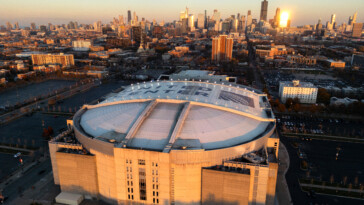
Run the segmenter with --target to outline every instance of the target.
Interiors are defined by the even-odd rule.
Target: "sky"
[[[57,24],[66,24],[70,21],[76,21],[79,23],[92,23],[100,19],[104,23],[109,23],[113,17],[118,17],[120,14],[127,18],[127,10],[135,11],[140,20],[143,17],[150,21],[154,19],[158,22],[162,21],[169,22],[179,19],[179,14],[187,6],[192,14],[196,15],[207,10],[207,15],[212,16],[213,10],[216,9],[220,12],[223,19],[236,14],[246,15],[248,10],[252,11],[253,18],[257,18],[259,21],[261,0],[158,0],[0,0],[0,25],[4,25],[8,21],[12,23],[19,22],[19,26],[27,26],[34,21],[37,25],[50,23]],[[336,14],[336,21],[340,24],[348,21],[349,16],[352,16],[357,10],[358,14],[357,22],[364,22],[364,0],[268,0],[268,18],[273,19],[277,6],[283,11],[287,11],[290,15],[291,25],[296,26],[311,24],[315,24],[321,18],[324,23],[330,20],[332,14]]]

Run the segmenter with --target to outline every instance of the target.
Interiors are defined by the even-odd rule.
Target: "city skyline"
[[[229,0],[222,2],[218,2],[210,3],[204,0],[198,2],[186,1],[177,2],[167,5],[171,8],[158,11],[158,9],[170,2],[163,0],[156,2],[150,2],[141,0],[130,2],[126,2],[110,0],[105,1],[100,6],[98,1],[92,0],[87,2],[83,1],[74,2],[69,0],[53,2],[41,0],[36,0],[31,2],[22,0],[13,1],[4,2],[0,10],[3,15],[0,18],[0,25],[5,25],[8,21],[12,23],[18,22],[21,27],[28,26],[32,22],[39,24],[45,24],[49,23],[58,24],[66,24],[70,21],[75,21],[90,24],[100,19],[104,23],[109,23],[114,16],[123,15],[126,19],[128,10],[135,11],[140,19],[143,17],[150,21],[154,19],[159,21],[171,22],[178,19],[180,12],[187,6],[193,14],[197,15],[207,10],[207,15],[211,17],[214,9],[218,9],[221,13],[223,19],[236,14],[246,15],[247,11],[251,9],[253,18],[258,19],[260,18],[261,1],[250,2],[246,0],[239,1],[235,0]],[[275,1],[269,1],[268,10],[268,20],[273,18],[277,7],[289,13],[291,20],[293,26],[309,25],[315,24],[319,18],[324,22],[331,21],[331,14],[336,14],[336,21],[340,24],[348,22],[348,17],[352,15],[357,11],[364,10],[364,5],[359,0],[337,1],[326,1],[315,2],[312,0],[308,0],[304,2],[296,0],[290,1],[279,0]],[[364,22],[364,15],[358,14],[357,22]],[[309,9],[311,15],[305,15]],[[317,7],[311,7],[316,3]],[[24,5],[19,8],[19,4]],[[69,5],[73,5],[71,9]],[[324,11],[321,7],[325,7]]]

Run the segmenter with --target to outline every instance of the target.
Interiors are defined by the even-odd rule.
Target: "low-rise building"
[[[345,68],[345,62],[343,61],[336,61],[331,59],[327,59],[325,62],[326,65],[331,68]]]
[[[27,79],[31,77],[33,77],[37,74],[36,73],[35,71],[31,71],[26,73],[21,74],[17,74],[17,78],[22,80]]]
[[[330,105],[338,106],[340,105],[344,105],[346,106],[355,102],[359,102],[358,101],[357,99],[344,98],[331,97],[330,100]]]
[[[261,46],[256,49],[256,55],[262,58],[265,57],[273,57],[277,55],[287,55],[288,51],[285,46],[286,45],[274,45],[270,46]]]
[[[7,83],[6,79],[4,78],[0,78],[0,85],[3,85]]]
[[[294,63],[297,64],[302,64],[311,66],[312,65],[316,65],[316,58],[312,57],[308,57],[300,55],[291,55],[287,57],[287,61],[288,59],[289,63],[294,64]]]
[[[298,80],[293,80],[292,82],[288,81],[284,81],[280,82],[279,93],[279,95],[281,99],[281,101],[285,103],[288,98],[293,98],[291,99],[297,98],[299,99],[301,103],[306,103],[311,104],[316,103],[318,88],[316,87],[311,83],[305,82],[301,82]]]
[[[42,65],[59,64],[63,67],[73,66],[74,64],[74,56],[71,54],[65,54],[62,53],[58,54],[32,54],[32,59],[33,65]]]
[[[89,51],[91,46],[92,46],[92,42],[89,40],[76,40],[78,41],[74,41],[72,42],[73,50],[78,51]]]

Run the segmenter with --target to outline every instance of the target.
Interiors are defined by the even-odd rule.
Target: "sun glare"
[[[287,12],[282,12],[280,18],[280,27],[287,27],[287,23],[289,19],[289,13]]]

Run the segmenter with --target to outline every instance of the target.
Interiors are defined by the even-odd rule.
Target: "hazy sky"
[[[18,21],[20,26],[29,26],[30,21],[39,24],[46,24],[49,22],[55,24],[67,23],[72,20],[81,23],[92,23],[98,20],[108,23],[115,17],[119,15],[127,16],[127,10],[135,11],[141,20],[142,16],[151,21],[155,18],[158,22],[163,20],[168,21],[178,20],[180,12],[187,6],[192,14],[204,13],[205,8],[210,17],[214,9],[218,9],[221,13],[222,18],[239,13],[245,16],[248,10],[252,10],[253,18],[259,19],[261,0],[162,0],[0,0],[0,25],[5,24],[8,20],[12,23]],[[268,13],[268,19],[273,18],[276,8],[279,7],[284,11],[288,11],[293,25],[315,24],[320,17],[323,22],[329,21],[332,13],[336,13],[336,21],[340,23],[348,21],[348,17],[358,11],[358,15],[357,22],[364,22],[364,0],[269,0]]]

